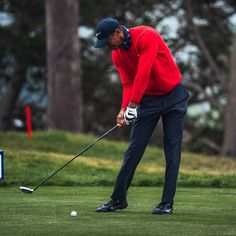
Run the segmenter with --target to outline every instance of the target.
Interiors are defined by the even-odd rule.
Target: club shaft
[[[93,142],[85,148],[74,157],[66,163],[60,167],[54,172],[45,179],[38,184],[34,189],[34,191],[47,181],[49,179],[52,177],[66,166],[74,160],[79,156],[89,149],[96,143],[100,140],[102,139],[110,133],[117,128],[119,127],[117,125],[115,126],[108,130],[108,131],[98,138]]]

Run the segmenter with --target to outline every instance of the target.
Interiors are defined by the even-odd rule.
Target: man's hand
[[[137,109],[136,107],[132,108],[133,107],[127,107],[127,108],[124,114],[124,119],[126,124],[128,125],[134,122],[137,117]]]
[[[117,125],[120,127],[127,125],[126,124],[124,120],[124,117],[125,109],[121,109],[117,116]]]

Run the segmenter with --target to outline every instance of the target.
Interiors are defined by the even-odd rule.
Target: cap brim
[[[108,38],[104,38],[104,39],[97,40],[95,46],[93,47],[97,48],[100,48],[106,46],[108,43]]]

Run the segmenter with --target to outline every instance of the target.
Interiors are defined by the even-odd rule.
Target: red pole
[[[27,130],[28,134],[28,138],[31,139],[32,139],[32,128],[31,115],[31,111],[30,106],[26,106],[25,110],[26,118]]]

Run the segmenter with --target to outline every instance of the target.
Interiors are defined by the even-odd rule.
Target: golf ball
[[[76,211],[72,211],[71,214],[72,217],[76,217],[77,216],[77,212]]]

